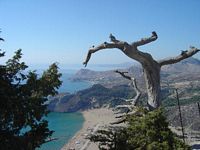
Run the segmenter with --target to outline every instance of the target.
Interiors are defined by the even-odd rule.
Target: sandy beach
[[[99,129],[110,125],[110,123],[116,121],[115,115],[112,109],[105,108],[101,108],[99,109],[94,109],[86,111],[83,111],[82,113],[85,119],[83,126],[75,135],[61,150],[98,150],[98,146],[97,143],[93,143],[86,139],[87,135],[88,135],[91,133],[93,133]],[[186,143],[192,146],[192,145],[198,147],[197,149],[200,148],[200,144],[199,139],[194,138],[194,133],[190,135],[190,131],[186,131],[187,135]],[[175,127],[171,127],[170,125],[170,129],[178,135],[181,136],[181,131],[176,129]]]
[[[116,121],[116,119],[114,113],[111,109],[105,108],[101,108],[99,109],[94,109],[82,112],[85,119],[85,121],[81,130],[78,131],[75,135],[61,150],[98,150],[98,145],[95,143],[90,142],[86,137],[89,133],[93,133],[94,132],[100,128],[109,125],[109,123]]]

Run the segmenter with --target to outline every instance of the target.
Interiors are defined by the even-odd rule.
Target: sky
[[[200,48],[200,0],[168,0],[166,1],[156,0],[72,0],[0,0],[0,28],[1,30],[0,37],[6,40],[0,43],[0,48],[7,52],[5,59],[11,58],[17,49],[22,48],[23,59],[28,65],[35,64],[41,65],[57,62],[64,66],[75,64],[81,65],[85,58],[88,50],[93,45],[97,45],[105,41],[109,41],[109,34],[112,33],[118,39],[129,42],[133,42],[142,38],[151,36],[151,31],[156,31],[158,35],[158,39],[152,43],[139,47],[140,51],[149,52],[156,59],[160,59],[180,54],[181,50],[186,50],[191,45]],[[133,61],[117,49],[107,49],[93,54],[88,66],[91,64],[115,64]],[[195,57],[200,59],[200,54],[196,54]]]

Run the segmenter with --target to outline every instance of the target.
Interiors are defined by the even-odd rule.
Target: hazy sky
[[[0,36],[4,38],[5,42],[0,44],[1,49],[6,51],[7,56],[12,56],[15,50],[21,48],[24,54],[23,59],[29,64],[49,64],[56,61],[62,64],[80,64],[84,61],[87,51],[90,46],[99,44],[105,41],[109,41],[108,34],[113,33],[119,39],[131,42],[140,38],[150,36],[152,31],[156,31],[159,37],[158,40],[145,46],[140,47],[141,50],[151,53],[153,57],[158,59],[178,55],[181,50],[185,50],[191,45],[200,48],[200,0],[113,0],[28,0],[0,0],[0,27],[2,32]],[[111,50],[105,50],[94,54],[89,64],[113,64],[133,61],[116,49]],[[194,57],[200,58],[200,53]]]

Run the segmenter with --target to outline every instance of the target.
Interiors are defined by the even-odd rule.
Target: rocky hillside
[[[194,103],[192,104],[181,106],[181,110],[183,121],[183,125],[186,130],[191,130],[200,131],[200,114],[197,103]],[[180,121],[179,113],[178,108],[177,106],[173,106],[175,107],[171,107],[167,109],[167,113],[168,119],[169,120],[171,125],[174,126],[181,126]]]
[[[171,82],[176,82],[191,81],[200,80],[200,75],[199,77],[200,71],[200,60],[196,59],[191,57],[191,58],[186,59],[176,64],[164,66],[162,69],[161,76],[163,80],[167,80]]]
[[[80,81],[84,80],[92,82],[96,84],[100,84],[106,87],[110,88],[114,86],[125,84],[128,84],[128,81],[124,79],[118,74],[114,72],[116,70],[102,71],[94,71],[87,69],[81,69],[70,79],[73,81]],[[134,75],[137,79],[141,80],[142,74],[142,70],[140,66],[139,65],[135,65],[126,69],[121,69],[119,70],[129,71],[131,75],[135,74]]]
[[[164,86],[175,83],[187,81],[200,81],[200,75],[199,77],[200,71],[200,60],[193,58],[188,58],[176,64],[164,66],[161,71],[161,84]],[[120,75],[115,73],[114,70],[106,71],[94,71],[86,69],[82,69],[76,73],[71,79],[71,80],[76,81],[84,80],[99,84],[101,84],[106,87],[110,87],[125,84],[129,83],[128,82],[127,80],[122,78]],[[138,83],[141,87],[142,88],[144,88],[144,84],[143,71],[140,65],[138,64],[133,66],[126,69],[123,69],[124,71],[128,71],[130,75],[135,77]]]
[[[122,104],[123,102],[122,98],[127,98],[131,97],[135,94],[132,89],[128,86],[125,85],[111,88],[111,89],[106,88],[99,84],[95,84],[97,85],[93,85],[91,88],[80,91],[74,94],[69,94],[58,96],[51,100],[48,106],[48,109],[51,111],[62,112],[74,112],[78,111],[83,110],[94,108],[100,108],[98,107],[108,106],[112,107],[116,105]]]
[[[161,76],[162,94],[162,105],[166,108],[168,117],[172,126],[180,126],[177,105],[177,101],[175,97],[174,90],[175,88],[179,88],[178,89],[180,100],[182,107],[185,126],[189,129],[198,130],[200,129],[199,123],[200,117],[198,114],[196,103],[200,101],[200,62],[198,59],[190,58],[179,63],[172,65],[166,66],[162,68]],[[116,74],[113,70],[109,71],[103,71],[99,72],[85,69],[81,69],[71,80],[85,80],[93,82],[98,84],[93,86],[88,89],[80,91],[74,94],[68,94],[59,95],[51,100],[48,106],[50,111],[65,112],[73,112],[92,108],[96,108],[106,106],[112,107],[125,102],[121,99],[128,98],[132,98],[135,94],[132,88],[130,88],[128,84],[129,82],[121,77],[120,75]],[[140,102],[144,104],[146,99],[144,81],[141,67],[138,65],[130,67],[125,70],[131,73],[129,74],[135,76],[142,92],[142,96]]]

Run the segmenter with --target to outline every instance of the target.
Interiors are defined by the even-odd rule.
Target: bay
[[[52,138],[58,138],[58,140],[55,140],[44,144],[39,148],[36,149],[38,150],[59,150],[74,136],[76,132],[80,130],[83,124],[84,120],[84,119],[81,113],[77,112],[78,113],[62,113],[52,112],[48,114],[47,119],[49,123],[49,129],[54,131]],[[84,81],[76,82],[72,82],[70,79],[71,76],[73,76],[73,72],[67,73],[63,71],[62,70],[62,75],[61,79],[63,82],[61,86],[58,91],[60,93],[66,93],[64,92],[74,93],[80,90],[85,89],[91,86],[92,84],[88,82]]]
[[[57,138],[59,139],[43,144],[40,149],[39,147],[38,150],[60,150],[67,142],[70,139],[74,136],[76,132],[80,130],[83,124],[84,120],[83,115],[80,113],[61,113],[51,112],[50,114],[49,112],[47,119],[49,122],[49,129],[53,130],[55,131],[52,136],[52,138]]]
[[[77,81],[75,82],[70,80],[70,76],[71,77],[75,74],[63,73],[62,74],[61,80],[63,81],[63,82],[61,86],[58,91],[60,93],[66,93],[64,92],[74,93],[80,90],[82,90],[87,88],[91,86],[92,84],[90,82],[84,81]]]

